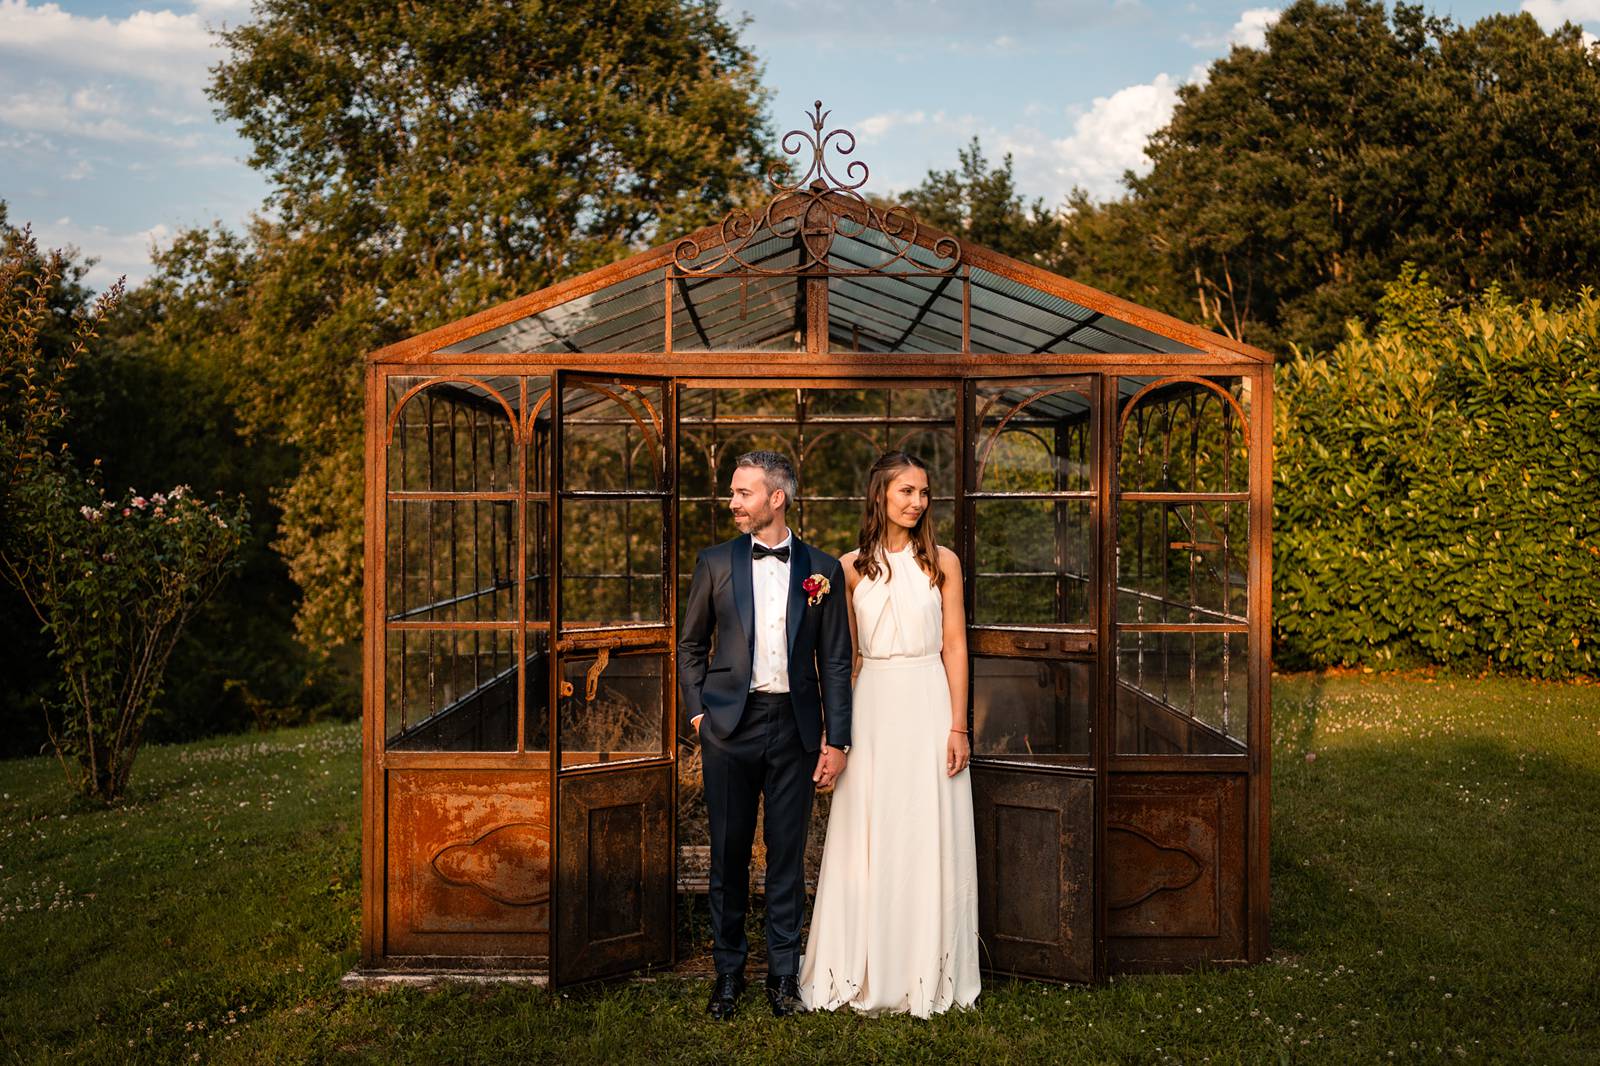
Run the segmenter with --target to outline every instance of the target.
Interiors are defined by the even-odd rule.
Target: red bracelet
[[[953,727],[949,731],[959,733],[965,735],[969,733],[969,731],[964,729],[957,729]]]

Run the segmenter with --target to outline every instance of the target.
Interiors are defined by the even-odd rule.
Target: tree
[[[974,137],[968,146],[959,150],[959,166],[953,170],[929,171],[922,183],[904,196],[901,204],[924,222],[962,238],[1025,261],[1042,265],[1054,257],[1062,223],[1039,197],[1030,202],[1015,189],[1012,155],[1007,154],[999,167],[992,167],[982,153],[979,138]]]
[[[253,22],[223,35],[230,54],[215,70],[211,97],[254,145],[251,162],[274,181],[268,208],[244,236],[191,233],[165,262],[159,282],[177,295],[172,310],[227,327],[209,340],[229,362],[247,433],[289,444],[299,456],[295,474],[275,497],[284,512],[278,546],[305,595],[296,621],[303,641],[323,648],[360,635],[362,356],[374,348],[624,255],[650,241],[704,224],[752,191],[772,159],[757,62],[710,0],[629,0],[607,5],[264,1]]]
[[[293,477],[297,464],[296,450],[266,434],[249,434],[236,407],[237,356],[232,346],[214,342],[236,331],[239,301],[251,260],[241,240],[203,231],[185,235],[160,255],[161,272],[127,296],[105,324],[103,341],[88,353],[70,380],[71,413],[64,434],[77,454],[97,457],[107,485],[190,484],[199,497],[243,495],[253,518],[235,573],[201,607],[172,653],[168,684],[148,730],[151,741],[187,739],[216,732],[305,721],[328,712],[349,714],[354,702],[345,662],[311,654],[296,638],[293,621],[301,596],[273,543],[279,536],[279,511],[272,501],[275,491]],[[209,265],[203,276],[191,268]]]
[[[1258,344],[1332,346],[1348,318],[1370,320],[1373,307],[1404,261],[1414,261],[1448,291],[1473,292],[1499,281],[1507,297],[1555,299],[1592,280],[1600,257],[1600,59],[1571,24],[1546,35],[1529,15],[1492,16],[1465,30],[1401,3],[1389,18],[1381,1],[1351,0],[1340,6],[1299,0],[1267,32],[1264,49],[1239,48],[1212,65],[1205,84],[1184,86],[1171,122],[1150,139],[1151,172],[1130,184],[1207,325]]]

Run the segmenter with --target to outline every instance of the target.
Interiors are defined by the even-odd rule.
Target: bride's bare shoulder
[[[959,558],[953,550],[940,544],[937,548],[938,566],[947,573],[960,573],[960,563]]]

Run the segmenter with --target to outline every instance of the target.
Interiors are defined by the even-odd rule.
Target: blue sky
[[[958,149],[977,134],[991,158],[1012,152],[1022,191],[1057,204],[1075,184],[1100,197],[1114,196],[1123,169],[1140,167],[1145,136],[1167,121],[1178,85],[1201,78],[1207,65],[1234,45],[1257,44],[1277,5],[1205,0],[1031,0],[1027,2],[911,2],[907,0],[727,0],[724,12],[750,16],[744,39],[763,57],[777,132],[805,125],[804,113],[819,96],[837,124],[858,134],[857,157],[871,167],[870,189],[888,194],[916,185],[929,169],[954,167]],[[125,272],[135,282],[149,272],[149,249],[183,227],[217,221],[236,228],[261,204],[268,188],[244,162],[248,146],[216,119],[203,92],[209,67],[221,58],[210,30],[249,19],[249,0],[42,3],[0,0],[0,191],[14,223],[30,222],[46,246],[71,245],[100,260],[90,278],[98,286]],[[1445,0],[1432,9],[1467,24],[1495,11],[1529,10],[1547,29],[1571,20],[1600,35],[1600,0]]]

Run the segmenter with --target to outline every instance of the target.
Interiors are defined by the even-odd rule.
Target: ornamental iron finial
[[[781,159],[768,170],[767,179],[775,193],[758,217],[740,208],[729,212],[719,225],[720,249],[713,244],[704,249],[693,238],[683,237],[674,248],[674,265],[685,274],[744,273],[767,275],[826,274],[830,275],[953,274],[961,262],[961,247],[956,239],[943,235],[931,245],[934,258],[945,262],[927,263],[910,257],[920,228],[914,216],[899,205],[880,210],[859,192],[869,178],[869,168],[862,160],[850,160],[843,170],[848,181],[841,181],[833,172],[826,155],[830,146],[841,157],[851,156],[857,144],[853,132],[839,127],[824,132],[831,111],[823,111],[820,99],[807,114],[812,130],[792,129],[779,142],[785,154],[799,158],[809,146],[811,157],[806,171],[797,179],[789,180],[798,165]],[[887,243],[881,262],[870,266],[843,266],[829,261],[835,236],[861,238],[868,229],[880,233]],[[750,261],[744,256],[759,234],[761,243],[773,238],[794,240],[802,261],[777,268]]]

